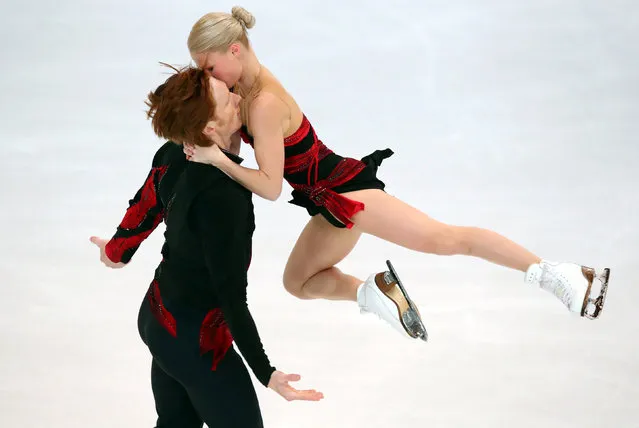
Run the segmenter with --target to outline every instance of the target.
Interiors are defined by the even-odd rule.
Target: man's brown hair
[[[188,66],[181,69],[162,63],[175,71],[169,78],[154,91],[149,93],[145,103],[149,108],[146,116],[152,120],[153,130],[158,137],[173,141],[178,144],[190,143],[200,146],[210,146],[213,142],[203,134],[206,124],[214,118],[215,105],[208,77],[203,70]]]

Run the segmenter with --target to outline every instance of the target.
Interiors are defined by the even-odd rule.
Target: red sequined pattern
[[[163,304],[159,289],[159,285],[156,279],[151,284],[147,293],[147,297],[153,314],[158,321],[173,337],[177,337],[177,327],[175,318],[173,316],[166,308]]]
[[[332,190],[332,188],[346,183],[364,169],[365,165],[360,161],[349,158],[344,158],[336,167],[326,179],[320,180],[311,185],[290,184],[294,189],[303,193],[318,206],[323,206],[337,219],[350,229],[354,224],[351,220],[355,213],[364,209],[364,204],[350,199]]]
[[[284,139],[285,148],[302,142],[311,133],[313,140],[311,147],[303,153],[285,157],[284,174],[291,174],[307,170],[307,183],[303,184],[288,182],[294,189],[301,192],[318,206],[323,206],[337,219],[350,229],[354,224],[350,219],[358,212],[365,208],[364,204],[350,199],[332,190],[335,187],[345,184],[363,170],[366,166],[363,162],[350,158],[343,158],[326,178],[319,179],[319,162],[333,152],[322,143],[318,138],[308,119],[304,115],[302,123],[295,133]],[[242,140],[253,146],[253,138],[242,128],[241,133]]]
[[[325,179],[319,179],[319,162],[333,152],[328,148],[324,144],[318,137],[305,116],[303,122],[296,132],[285,140],[285,145],[289,146],[297,143],[307,136],[310,131],[312,133],[313,143],[310,149],[305,152],[295,156],[290,156],[285,159],[284,173],[289,174],[307,170],[307,184],[289,183],[294,189],[300,191],[318,206],[323,206],[337,219],[350,229],[354,224],[351,219],[355,213],[364,209],[364,204],[350,199],[332,190],[332,188],[346,183],[354,177],[365,168],[365,163],[351,158],[343,158]]]
[[[105,253],[110,260],[114,262],[121,262],[125,251],[139,246],[155,229],[163,219],[163,212],[158,201],[157,188],[168,167],[166,165],[158,167],[152,169],[147,178],[144,184],[129,206],[119,226],[120,230],[139,232],[133,235],[114,238],[109,241],[105,247]],[[150,215],[154,216],[153,221],[146,230],[142,230],[141,225]]]
[[[223,358],[233,342],[233,338],[220,309],[217,308],[210,311],[206,316],[201,326],[200,333],[200,354],[203,355],[209,351],[213,352],[212,370],[216,370],[218,364]]]
[[[221,311],[218,307],[208,312],[200,326],[199,342],[200,355],[204,355],[208,352],[213,352],[213,358],[211,370],[215,371],[219,363],[224,357],[232,345],[233,338]],[[153,314],[156,319],[173,337],[177,337],[177,323],[174,317],[167,309],[162,302],[160,294],[158,282],[154,279],[147,293],[147,298]]]

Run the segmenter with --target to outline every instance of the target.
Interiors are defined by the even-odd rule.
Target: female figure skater
[[[594,269],[571,263],[556,263],[544,260],[496,232],[482,228],[450,225],[436,220],[384,191],[384,183],[375,176],[381,161],[393,155],[390,149],[376,151],[360,160],[339,156],[320,141],[313,127],[294,99],[276,78],[258,59],[249,42],[247,31],[256,21],[245,9],[235,6],[230,13],[209,13],[200,18],[193,26],[188,39],[188,49],[197,66],[226,83],[233,92],[241,96],[242,139],[253,147],[259,169],[246,168],[228,159],[216,145],[208,147],[185,145],[184,150],[190,160],[214,165],[254,193],[269,200],[276,200],[281,192],[283,178],[293,187],[291,203],[307,208],[311,217],[290,254],[283,276],[284,287],[301,300],[318,298],[357,301],[362,312],[374,312],[409,336],[425,338],[423,325],[396,275],[389,263],[390,272],[373,273],[365,282],[334,267],[353,249],[362,233],[367,233],[412,250],[439,255],[471,255],[524,273],[524,283],[537,285],[558,297],[569,310],[590,318],[596,318],[602,308],[607,288],[609,268],[597,275]],[[595,277],[602,283],[599,297],[591,298]]]
[[[163,257],[139,310],[138,325],[140,335],[152,354],[151,381],[158,416],[156,428],[201,428],[205,422],[210,427],[234,427],[261,428],[263,424],[257,397],[244,363],[232,345],[234,341],[258,380],[288,400],[321,400],[322,394],[312,390],[300,391],[293,389],[287,382],[299,380],[299,375],[289,375],[276,370],[270,363],[247,305],[246,287],[254,222],[252,193],[216,168],[187,161],[181,147],[170,140],[157,151],[145,183],[131,200],[125,215],[112,239],[90,238],[100,249],[100,260],[109,267],[119,268],[128,264],[143,240],[164,220],[166,224],[165,240],[162,250]],[[148,97],[149,114],[156,134],[177,142],[194,141],[200,144],[215,144],[220,149],[230,149],[230,135],[240,127],[239,97],[230,93],[224,83],[206,75],[202,70],[191,68],[176,73]],[[228,159],[239,164],[242,159],[232,153],[224,152]]]

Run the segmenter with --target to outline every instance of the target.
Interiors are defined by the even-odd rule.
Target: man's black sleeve
[[[211,283],[219,297],[222,312],[237,346],[258,380],[267,387],[270,377],[275,368],[271,366],[262,344],[255,324],[247,305],[247,271],[249,260],[253,226],[252,215],[252,204],[249,198],[242,193],[246,190],[220,180],[220,183],[200,194],[193,206],[192,216],[197,233],[201,236],[203,252],[211,278]]]

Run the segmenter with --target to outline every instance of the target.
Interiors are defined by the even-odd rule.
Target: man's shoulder
[[[183,172],[179,189],[184,194],[190,194],[192,199],[197,200],[205,200],[209,203],[216,200],[220,201],[228,199],[239,201],[252,199],[252,193],[247,189],[224,173],[219,168],[208,165],[187,161],[188,164]]]
[[[209,201],[217,201],[221,203],[230,202],[243,203],[252,202],[252,193],[243,186],[218,169],[211,166],[208,178],[202,185],[198,196]]]
[[[171,141],[167,141],[157,150],[154,156],[153,161],[153,167],[164,166],[169,165],[179,161],[186,161],[186,157],[184,154],[181,146]]]

